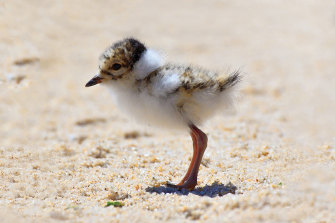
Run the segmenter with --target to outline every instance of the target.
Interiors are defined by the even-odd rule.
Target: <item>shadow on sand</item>
[[[174,193],[180,195],[187,195],[190,193],[200,196],[207,196],[212,198],[218,196],[223,196],[229,193],[235,194],[236,189],[238,188],[236,186],[229,182],[229,183],[225,185],[218,182],[215,182],[211,185],[207,185],[203,187],[197,187],[194,191],[190,191],[186,189],[178,190],[178,189],[165,186],[154,187],[150,187],[146,188],[146,192],[162,194],[162,193],[167,194]]]

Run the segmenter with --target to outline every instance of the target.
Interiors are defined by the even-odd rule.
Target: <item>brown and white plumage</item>
[[[129,38],[118,42],[105,50],[100,59],[99,73],[86,84],[87,87],[100,83],[108,87],[114,97],[117,104],[132,117],[141,122],[154,126],[177,129],[181,129],[190,128],[194,146],[194,155],[189,170],[182,181],[175,187],[192,189],[196,186],[197,175],[201,159],[207,145],[207,136],[199,129],[196,126],[232,105],[234,98],[235,87],[240,79],[239,71],[231,74],[222,74],[191,66],[185,66],[169,64],[165,64],[159,54],[152,50],[147,48],[137,40]]]

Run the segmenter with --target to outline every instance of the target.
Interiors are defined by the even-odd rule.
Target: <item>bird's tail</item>
[[[223,81],[219,84],[219,90],[222,91],[226,90],[234,86],[241,81],[242,78],[241,73],[239,70],[234,71],[232,74],[231,74]]]

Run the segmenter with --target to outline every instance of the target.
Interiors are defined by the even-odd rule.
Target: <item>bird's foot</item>
[[[187,181],[184,183],[180,184],[180,183],[176,185],[177,184],[174,184],[167,182],[166,186],[168,187],[175,188],[179,190],[183,189],[187,189],[191,191],[194,190],[195,186],[197,185],[197,181]]]

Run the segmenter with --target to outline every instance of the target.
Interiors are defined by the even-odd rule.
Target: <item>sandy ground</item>
[[[49,222],[58,221],[83,222],[335,222],[335,14],[335,0],[313,1],[214,1],[161,1],[12,1],[0,1],[0,222]],[[135,125],[120,113],[113,104],[106,90],[100,87],[84,88],[85,83],[97,72],[97,58],[104,49],[113,42],[127,36],[133,36],[142,40],[148,45],[165,53],[169,61],[181,63],[192,63],[216,70],[239,69],[246,74],[241,87],[241,97],[234,115],[220,116],[201,127],[209,136],[209,146],[200,170],[198,187],[193,192],[179,191],[164,187],[165,181],[178,182],[185,173],[192,153],[191,140],[187,133],[161,133]],[[108,201],[120,201],[124,207],[105,207]]]

